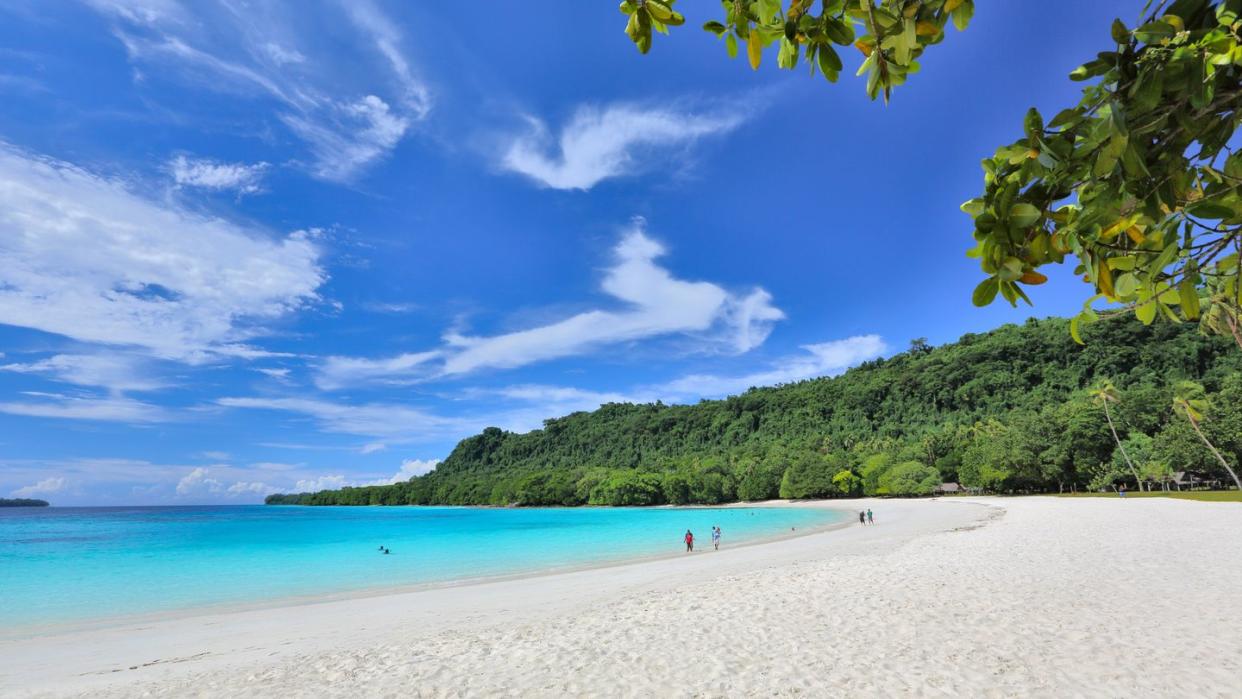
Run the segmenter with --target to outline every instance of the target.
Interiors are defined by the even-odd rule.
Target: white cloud
[[[380,452],[387,449],[387,445],[382,442],[372,442],[364,445],[359,449],[359,453],[365,455]]]
[[[410,120],[393,112],[385,101],[374,95],[367,95],[355,101],[334,103],[328,110],[313,115],[285,114],[280,119],[294,132],[308,143],[317,161],[311,171],[323,180],[346,181],[353,178],[363,167],[384,156],[396,146],[410,126]]]
[[[411,69],[401,50],[402,38],[394,22],[388,17],[370,0],[344,0],[342,4],[355,26],[369,35],[373,42],[374,47],[388,62],[399,84],[403,90],[402,98],[404,103],[412,109],[418,118],[424,118],[430,109],[431,102],[428,90],[422,82],[414,77]]]
[[[319,178],[336,181],[350,180],[366,167],[389,154],[414,122],[423,119],[432,107],[429,92],[404,57],[401,36],[394,22],[371,3],[358,0],[341,3],[340,9],[348,23],[335,22],[338,16],[306,13],[274,3],[183,4],[172,0],[88,0],[99,12],[113,20],[113,32],[124,45],[131,63],[154,75],[170,75],[183,82],[210,91],[232,93],[247,98],[276,100],[276,117],[306,143],[314,157],[309,170]],[[334,22],[332,27],[311,27],[325,35],[331,32],[333,54],[321,57],[303,54],[291,29],[315,21]],[[353,27],[354,33],[340,32],[340,26]]]
[[[309,234],[300,231],[280,239],[224,221],[139,197],[117,181],[105,179],[63,162],[31,156],[0,144],[0,323],[31,328],[86,342],[143,347],[158,357],[183,360],[202,359],[210,354],[240,354],[257,351],[238,343],[263,332],[261,323],[280,317],[317,299],[316,291],[327,277],[319,265],[320,252]]]
[[[265,496],[269,494],[280,492],[279,489],[262,482],[248,482],[240,481],[234,483],[228,487],[226,492],[232,495],[242,495],[255,494]]]
[[[654,261],[665,253],[664,247],[646,235],[640,220],[615,248],[616,260],[603,279],[602,291],[628,305],[623,311],[591,310],[548,325],[491,337],[448,336],[454,352],[446,358],[442,370],[444,375],[464,374],[484,368],[513,368],[539,361],[575,355],[610,344],[676,334],[697,335],[711,345],[719,345],[723,333],[726,345],[741,353],[764,341],[774,324],[785,315],[770,303],[770,296],[760,288],[741,298],[712,283],[678,280]]]
[[[437,350],[417,353],[408,353],[389,358],[374,359],[334,356],[327,357],[319,368],[315,380],[316,385],[323,390],[334,390],[372,381],[398,384],[411,379],[427,376],[427,364],[441,355]]]
[[[286,379],[290,373],[290,369],[286,368],[256,368],[255,371],[275,379]]]
[[[362,483],[358,485],[370,486],[377,485],[388,485],[408,481],[413,477],[427,474],[434,470],[440,461],[436,459],[427,460],[411,459],[402,460],[400,468],[392,477]]]
[[[392,477],[366,481],[352,480],[341,474],[320,476],[316,478],[300,480],[295,484],[294,492],[315,492],[323,490],[334,490],[346,487],[362,487],[390,485],[410,480],[412,477],[424,475],[434,470],[440,461],[436,459],[425,460],[413,459],[402,460],[401,466]]]
[[[0,402],[0,413],[31,417],[121,422],[134,424],[163,422],[171,419],[165,410],[158,406],[121,396],[103,398],[27,392],[26,394],[39,400]]]
[[[210,470],[204,467],[196,467],[178,481],[175,490],[178,496],[185,496],[220,493],[224,488],[223,483],[209,476]]]
[[[649,403],[660,401],[670,404],[684,404],[741,393],[752,387],[770,386],[837,374],[861,362],[881,356],[888,348],[878,335],[866,335],[802,346],[804,353],[782,357],[774,361],[765,370],[737,375],[691,374],[665,383],[640,386],[624,391],[598,391],[573,387],[536,384],[526,384],[466,392],[470,398],[494,396],[500,399],[527,403],[528,407],[506,410],[492,416],[489,424],[496,424],[515,431],[522,431],[537,428],[544,419],[576,412],[593,410],[606,403]]]
[[[307,58],[296,49],[283,46],[273,41],[265,42],[261,47],[263,52],[276,64],[282,66],[305,63]]]
[[[40,495],[46,495],[60,492],[66,488],[67,484],[67,480],[62,477],[49,477],[34,484],[17,489],[12,491],[11,496],[19,498],[28,498]]]
[[[352,405],[308,398],[225,397],[216,402],[224,407],[285,411],[310,416],[325,431],[346,434],[404,440],[440,437],[463,433],[464,423],[457,419],[440,416],[403,405],[380,403]]]
[[[329,476],[321,476],[317,478],[298,480],[294,487],[294,492],[316,492],[321,490],[336,489],[344,487],[348,483],[343,475],[331,475]]]
[[[176,184],[183,187],[196,187],[220,191],[228,190],[235,191],[240,195],[258,193],[262,191],[261,181],[269,165],[264,162],[248,165],[244,163],[228,163],[205,159],[192,159],[179,154],[169,164],[169,170]]]
[[[60,354],[34,362],[0,365],[0,371],[44,375],[58,381],[85,386],[101,386],[114,392],[133,391],[152,391],[167,387],[167,383],[152,374],[145,359],[125,353],[97,353],[93,354]]]
[[[614,264],[606,270],[601,286],[604,292],[623,304],[620,310],[594,309],[545,325],[493,336],[469,336],[455,331],[446,334],[443,348],[376,359],[334,356],[326,358],[318,368],[314,383],[323,390],[335,390],[368,383],[403,384],[466,374],[489,368],[511,369],[538,362],[587,353],[609,345],[675,335],[695,337],[702,348],[742,353],[761,345],[784,312],[772,304],[772,296],[760,287],[739,295],[711,282],[679,280],[655,261],[666,253],[662,245],[645,234],[645,221],[638,218],[614,248]]]
[[[225,464],[220,464],[210,468],[206,467],[196,467],[179,479],[175,488],[176,495],[181,498],[233,499],[250,496],[264,496],[281,490],[264,482],[240,480],[227,485],[222,481],[212,476],[212,468],[233,472],[238,471]]]
[[[751,387],[783,384],[826,375],[833,375],[861,362],[880,356],[888,348],[878,335],[863,335],[801,347],[807,354],[784,357],[767,370],[738,376],[723,376],[707,374],[692,374],[663,385],[658,391],[668,396],[716,397],[742,392]]]
[[[739,126],[746,118],[740,113],[698,113],[620,104],[603,108],[581,107],[562,130],[554,148],[546,126],[537,119],[529,119],[530,130],[509,143],[500,162],[503,168],[526,176],[549,188],[588,190],[604,179],[635,174],[647,169],[666,168],[681,158],[685,147],[706,136],[724,134]]]

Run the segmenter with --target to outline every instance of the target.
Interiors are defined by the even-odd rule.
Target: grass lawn
[[[1167,492],[1159,491],[1143,493],[1131,491],[1127,492],[1126,498],[1159,497],[1168,497],[1181,499],[1218,502],[1242,502],[1242,491],[1234,490],[1226,491],[1173,491]],[[1059,497],[1106,497],[1117,498],[1118,494],[1111,492],[1104,493],[1064,493]]]

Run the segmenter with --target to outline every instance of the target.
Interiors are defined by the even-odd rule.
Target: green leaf
[[[730,58],[736,58],[738,53],[737,39],[735,35],[729,32],[725,39],[726,49]]]
[[[951,12],[952,21],[957,30],[962,31],[966,29],[973,16],[974,8],[974,4],[973,0],[964,0],[958,7]]]
[[[1158,303],[1154,298],[1136,306],[1135,311],[1136,317],[1145,325],[1150,325],[1154,320],[1157,310]]]
[[[836,51],[831,45],[824,44],[819,46],[817,56],[818,62],[820,69],[829,80],[835,82],[836,76],[839,74],[843,67],[842,61]]]
[[[1185,317],[1189,320],[1195,320],[1199,318],[1200,314],[1200,302],[1197,288],[1192,277],[1188,275],[1182,279],[1179,285],[1179,304]]]
[[[1115,295],[1123,300],[1130,297],[1136,290],[1138,286],[1138,280],[1132,273],[1125,273],[1118,276],[1114,281],[1114,289]]]
[[[972,302],[975,306],[980,307],[989,305],[995,298],[999,289],[998,284],[998,280],[994,277],[989,277],[979,284],[975,289],[972,295]]]
[[[1111,27],[1111,35],[1115,42],[1119,44],[1129,44],[1130,33],[1123,22],[1119,19],[1115,19]]]
[[[1020,202],[1011,207],[1009,213],[1009,220],[1012,225],[1019,228],[1026,228],[1032,225],[1039,220],[1042,214],[1040,210],[1032,204],[1024,202]]]
[[[1159,21],[1150,22],[1141,26],[1133,32],[1134,38],[1141,42],[1149,44],[1158,42],[1171,37],[1178,32],[1176,28],[1167,22],[1158,20]]]
[[[1080,316],[1075,316],[1070,319],[1069,328],[1072,339],[1079,345],[1085,345],[1085,343],[1082,339],[1080,333]]]
[[[778,67],[785,69],[793,69],[796,65],[799,54],[799,50],[798,45],[793,43],[786,37],[781,37],[778,55]]]
[[[762,45],[759,33],[756,28],[751,28],[747,43],[747,50],[749,63],[753,70],[757,70],[760,66],[762,55]]]
[[[976,217],[985,211],[985,204],[983,198],[975,198],[962,203],[960,206],[961,211],[973,217]]]
[[[1201,201],[1187,207],[1187,212],[1196,217],[1215,220],[1230,218],[1234,215],[1234,210],[1231,208],[1222,204],[1210,201]]]
[[[714,34],[718,37],[722,35],[727,31],[727,27],[723,23],[716,21],[708,21],[703,26],[704,30]]]
[[[1024,121],[1024,126],[1028,139],[1030,139],[1033,148],[1044,130],[1043,119],[1036,108],[1031,107],[1026,114]]]

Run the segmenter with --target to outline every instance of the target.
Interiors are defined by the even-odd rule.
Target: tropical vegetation
[[[39,499],[18,498],[8,499],[0,498],[0,507],[44,507],[49,506],[49,502]]]
[[[919,339],[906,352],[862,364],[838,376],[750,390],[736,396],[689,405],[614,404],[545,421],[544,427],[521,435],[492,427],[462,441],[432,473],[399,484],[269,497],[269,503],[318,504],[601,505],[710,504],[777,497],[804,498],[930,494],[945,480],[985,492],[1066,492],[1103,489],[1119,485],[1167,487],[1174,471],[1188,471],[1225,482],[1242,457],[1242,353],[1226,338],[1204,335],[1188,324],[1146,324],[1120,315],[1085,327],[1086,347],[1071,340],[1065,319],[1030,320],[934,348]]]
[[[1080,326],[1109,314],[1130,311],[1141,321],[1197,322],[1204,331],[1229,335],[1242,349],[1242,285],[1239,280],[1242,228],[1242,153],[1230,146],[1242,109],[1242,0],[1146,0],[1133,26],[1118,18],[1108,30],[1109,46],[1069,74],[1072,80],[1086,82],[1080,102],[1057,112],[1049,121],[1034,107],[1024,116],[1021,137],[983,160],[984,193],[961,206],[973,220],[975,246],[967,253],[978,260],[985,275],[972,295],[975,305],[988,305],[999,296],[1012,304],[1030,300],[1026,289],[1048,281],[1041,269],[1073,258],[1076,272],[1093,290],[1068,329],[1081,342]],[[704,30],[722,38],[729,56],[736,57],[742,44],[751,67],[758,71],[766,47],[778,45],[777,66],[793,70],[803,55],[810,71],[835,82],[844,65],[838,47],[854,46],[861,54],[858,76],[865,75],[867,94],[886,98],[918,70],[924,50],[945,40],[947,24],[965,30],[976,10],[973,0],[789,0],[785,8],[779,0],[722,0],[723,17],[702,24]],[[643,54],[651,48],[653,34],[686,23],[671,0],[622,0],[627,33]]]

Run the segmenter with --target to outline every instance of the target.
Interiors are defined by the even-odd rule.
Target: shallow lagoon
[[[215,506],[211,507],[43,508],[0,509],[0,625],[17,626],[86,622],[115,616],[163,612],[215,605],[260,603],[275,598],[353,593],[388,587],[460,581],[474,578],[532,573],[680,552],[686,528],[696,533],[698,550],[710,549],[710,526],[721,526],[725,547],[845,521],[843,513],[817,508],[528,508]]]

